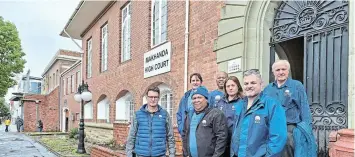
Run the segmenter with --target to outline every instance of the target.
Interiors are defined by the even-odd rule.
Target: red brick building
[[[80,60],[80,55],[78,52],[60,49],[52,59],[46,67],[42,75],[43,79],[42,87],[42,91],[41,95],[28,95],[24,96],[23,100],[24,110],[24,131],[36,131],[36,125],[38,120],[42,120],[44,126],[43,131],[61,131],[60,116],[60,112],[62,107],[59,99],[60,95],[60,82],[61,78],[60,74],[72,66],[76,62]]]
[[[86,123],[86,131],[91,132],[90,127],[108,130],[107,134],[113,134],[118,143],[123,144],[127,135],[127,128],[133,112],[138,109],[145,101],[145,92],[150,85],[157,85],[161,90],[160,104],[167,109],[173,119],[174,124],[176,124],[175,117],[179,101],[186,90],[191,88],[189,83],[188,76],[196,72],[201,73],[204,85],[210,90],[216,89],[214,76],[217,70],[216,55],[213,51],[214,41],[217,37],[217,27],[223,2],[212,1],[204,2],[191,1],[186,12],[186,5],[184,1],[82,1],[75,10],[60,36],[82,40],[83,50],[83,78],[88,84],[93,96],[92,101],[86,104],[84,112]]]

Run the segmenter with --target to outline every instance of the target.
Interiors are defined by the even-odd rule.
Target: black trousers
[[[282,157],[294,157],[294,148],[295,150],[293,135],[293,131],[296,126],[295,124],[291,124],[289,125],[288,123],[287,128],[287,141],[282,153]]]
[[[17,131],[20,132],[21,126],[22,125],[17,125]]]
[[[8,132],[8,125],[6,125],[5,132]]]

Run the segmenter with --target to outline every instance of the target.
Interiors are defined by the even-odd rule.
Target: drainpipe
[[[188,76],[187,77],[188,73],[188,50],[189,34],[189,0],[185,0],[185,10],[186,8],[185,13],[185,48],[184,53],[185,51],[184,64],[185,62],[184,67],[184,94],[187,90]]]
[[[59,100],[58,111],[59,109],[58,113],[59,111],[59,131],[62,131],[62,125],[61,127],[62,123],[62,117],[61,113],[62,109],[61,100],[62,90],[61,86],[62,88],[62,76],[63,75],[59,74],[59,80],[58,80],[59,82],[58,91],[59,89],[58,93],[59,97],[58,95]],[[61,68],[61,65],[60,66]]]

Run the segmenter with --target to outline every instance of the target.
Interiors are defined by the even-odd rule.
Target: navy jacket
[[[218,90],[213,90],[215,91],[211,91],[209,94],[209,98],[208,99],[209,103],[209,107],[215,107],[217,104],[219,100],[217,102],[215,98],[217,97],[215,96],[219,96],[221,100],[224,96],[224,92],[222,92]]]
[[[285,113],[282,107],[278,101],[270,97],[262,95],[262,92],[254,101],[251,107],[247,110],[248,101],[246,97],[241,101],[235,104],[235,123],[236,125],[233,131],[231,146],[231,156],[236,155],[239,157],[258,157],[262,156],[269,157],[280,157],[287,140],[287,129],[286,122]]]
[[[188,102],[189,96],[192,91],[193,90],[190,90],[186,92],[180,101],[179,106],[178,112],[176,114],[177,123],[178,127],[178,130],[181,136],[183,136],[183,132],[184,122],[186,118],[186,116],[188,112]]]
[[[215,106],[215,107],[223,112],[227,120],[228,134],[229,132],[228,137],[230,138],[232,134],[232,132],[234,125],[235,111],[235,107],[234,105],[238,103],[238,102],[242,100],[242,99],[237,98],[231,101],[228,101],[227,98],[223,97],[222,99],[218,101],[217,106]]]

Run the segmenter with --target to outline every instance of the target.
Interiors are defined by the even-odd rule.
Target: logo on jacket
[[[260,116],[255,116],[255,123],[260,123]]]
[[[236,107],[232,106],[232,110],[235,110],[235,108]]]
[[[285,96],[291,96],[291,94],[289,90],[287,88],[285,91]]]
[[[203,126],[207,126],[207,121],[206,120],[202,120],[202,124]]]
[[[159,118],[162,118],[162,115],[159,115]]]

